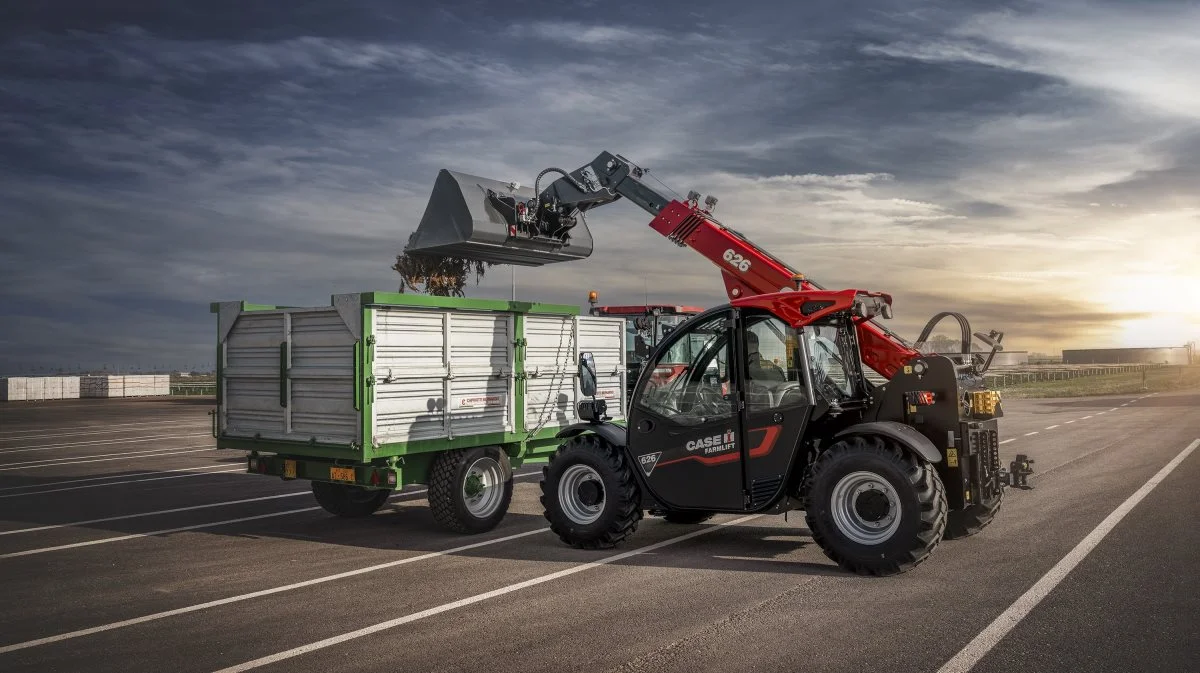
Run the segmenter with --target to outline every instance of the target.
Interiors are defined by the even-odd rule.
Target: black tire
[[[312,489],[315,499],[322,508],[330,513],[343,518],[359,518],[369,516],[382,507],[392,493],[389,489],[370,489],[359,486],[318,481],[312,481]]]
[[[560,446],[543,471],[541,503],[552,531],[566,544],[579,549],[601,549],[614,547],[634,533],[642,516],[641,495],[632,470],[623,450],[613,446],[595,434],[584,434],[570,438]],[[568,480],[565,487],[571,502],[564,503],[559,495],[565,475]],[[570,490],[571,483],[578,483],[589,491],[584,498],[578,490]],[[586,516],[580,517],[579,506],[595,509]]]
[[[668,523],[683,525],[693,525],[702,523],[712,518],[716,514],[713,512],[694,510],[660,510],[649,512],[653,515],[661,516]]]
[[[815,460],[805,481],[806,520],[815,540],[829,558],[845,569],[858,574],[883,576],[906,572],[925,560],[943,537],[947,518],[947,505],[943,483],[933,467],[889,439],[877,436],[850,436],[835,443]],[[855,523],[845,523],[848,517],[868,523],[860,525],[859,540],[852,537]],[[835,494],[844,503],[854,502],[840,507],[834,503]],[[856,490],[849,487],[856,483],[865,484]],[[835,510],[844,522],[839,525]],[[897,506],[890,505],[894,496]]]
[[[944,539],[959,539],[975,535],[992,522],[1001,507],[1003,499],[1003,489],[998,495],[988,502],[969,506],[961,510],[949,511]]]
[[[496,527],[506,514],[510,504],[513,490],[511,466],[507,454],[498,447],[476,447],[442,452],[435,458],[428,479],[428,501],[432,515],[439,524],[452,531],[463,534],[475,534],[489,531]],[[473,495],[471,480],[484,474],[490,475],[487,479],[502,479],[499,491],[488,491],[486,483],[481,485],[483,490]],[[493,473],[497,467],[500,474]]]

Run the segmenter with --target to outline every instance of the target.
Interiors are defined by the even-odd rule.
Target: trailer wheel
[[[713,512],[694,510],[651,510],[650,514],[656,516],[660,516],[668,523],[683,525],[692,525],[701,523],[710,519],[716,514]]]
[[[944,539],[958,539],[968,537],[978,533],[992,522],[1001,507],[1003,496],[1003,489],[991,501],[969,506],[963,509],[949,511],[947,525],[944,535]]]
[[[326,511],[337,516],[347,518],[357,518],[369,516],[381,508],[393,492],[385,489],[368,489],[359,486],[318,481],[312,481],[312,490],[318,504]]]
[[[835,443],[815,460],[806,479],[804,491],[807,497],[806,520],[815,540],[829,558],[848,570],[859,574],[890,575],[906,572],[925,560],[943,537],[947,518],[947,505],[943,483],[931,465],[906,451],[889,439],[876,436],[851,436]]]
[[[641,495],[625,452],[593,434],[584,434],[570,438],[560,446],[543,471],[541,502],[552,531],[565,543],[580,549],[601,549],[616,546],[635,532],[642,516]]]
[[[428,499],[431,513],[439,524],[457,533],[474,534],[491,530],[501,521],[507,512],[512,496],[513,486],[511,468],[507,454],[498,447],[478,447],[441,452],[434,460],[428,480]]]

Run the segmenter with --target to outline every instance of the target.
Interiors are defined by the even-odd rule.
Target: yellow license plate
[[[346,468],[330,467],[330,476],[331,480],[352,482],[356,481],[355,472],[354,468]]]
[[[283,474],[284,478],[296,478],[297,474],[297,465],[295,460],[285,460],[284,465]]]

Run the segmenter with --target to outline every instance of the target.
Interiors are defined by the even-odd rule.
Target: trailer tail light
[[[394,471],[389,471],[387,475],[387,484],[390,486],[397,486],[397,476]]]
[[[380,483],[380,479],[379,472],[375,470],[372,470],[369,482],[373,486],[378,486]]]
[[[266,474],[268,470],[268,466],[267,461],[263,460],[258,460],[258,472],[261,474]]]

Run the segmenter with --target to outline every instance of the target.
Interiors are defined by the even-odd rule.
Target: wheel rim
[[[465,506],[471,515],[478,518],[485,518],[495,513],[499,507],[503,497],[504,485],[503,470],[498,461],[490,457],[476,459],[468,468],[463,483],[462,493]]]
[[[589,466],[578,464],[567,468],[560,479],[558,487],[558,498],[564,513],[569,520],[578,525],[585,525],[595,522],[604,510],[605,498],[602,480],[598,472]]]
[[[831,511],[834,522],[840,532],[853,542],[865,545],[876,545],[890,539],[900,525],[900,501],[898,493],[888,481],[875,473],[861,471],[846,475],[834,487],[831,498]]]

